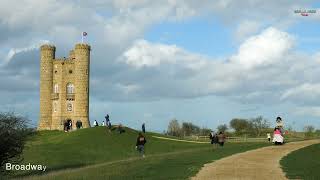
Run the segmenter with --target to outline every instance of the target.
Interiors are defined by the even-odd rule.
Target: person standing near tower
[[[111,132],[111,123],[109,118],[110,118],[108,113],[105,117],[106,121],[106,126],[109,132]]]
[[[94,123],[94,127],[97,127],[98,125],[98,123],[95,119]]]

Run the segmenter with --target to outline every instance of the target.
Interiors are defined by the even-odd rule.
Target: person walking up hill
[[[136,148],[142,156],[143,158],[145,157],[144,152],[144,146],[146,142],[147,142],[145,137],[144,137],[142,133],[139,133],[138,138],[137,136]]]

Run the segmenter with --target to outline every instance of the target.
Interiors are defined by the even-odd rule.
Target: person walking
[[[141,156],[144,158],[145,156],[144,152],[145,154],[144,147],[146,142],[147,142],[145,137],[144,137],[142,133],[139,133],[138,137],[137,138],[136,144],[136,148]]]
[[[220,146],[224,146],[225,138],[226,138],[224,133],[222,132],[220,132],[218,136],[218,141],[220,145]]]
[[[145,135],[145,123],[143,123],[142,126],[142,131]]]

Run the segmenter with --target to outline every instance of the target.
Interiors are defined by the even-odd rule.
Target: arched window
[[[74,85],[72,83],[68,83],[67,86],[67,94],[73,94],[74,92]]]
[[[58,84],[55,84],[54,87],[54,93],[59,93],[59,89]]]

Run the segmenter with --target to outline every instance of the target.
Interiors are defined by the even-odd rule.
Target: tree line
[[[218,125],[215,132],[219,133],[220,132],[226,132],[228,135],[233,136],[259,137],[264,137],[268,133],[272,133],[274,128],[268,120],[262,116],[247,119],[245,118],[233,118],[229,123],[229,125],[225,124]],[[184,122],[180,123],[177,119],[172,119],[169,123],[166,134],[179,137],[196,135],[194,136],[207,136],[212,130],[209,128],[202,128],[190,122]],[[320,136],[320,130],[316,130],[314,126],[310,125],[306,125],[304,128],[304,133],[305,137]],[[288,126],[289,127],[285,130],[292,131],[292,127]],[[231,129],[233,131],[227,131]]]
[[[211,131],[211,129],[203,127],[204,128],[201,128],[198,126],[190,122],[184,122],[180,123],[177,119],[172,119],[169,123],[168,128],[166,134],[173,136],[181,137],[186,136],[196,135],[203,136],[208,135]]]
[[[270,131],[270,124],[267,119],[266,119],[261,116],[259,116],[255,118],[247,119],[235,118],[230,121],[229,126],[227,124],[223,124],[219,125],[216,129],[217,131],[215,132],[226,132],[229,128],[230,126],[234,131],[234,135],[239,136],[245,135],[250,136],[260,136],[266,131]],[[181,125],[177,119],[174,119],[170,121],[168,126],[167,133],[169,135],[180,137],[185,136],[197,135],[201,136],[208,135],[212,130],[208,128],[201,128],[198,126],[190,122],[182,122]]]

